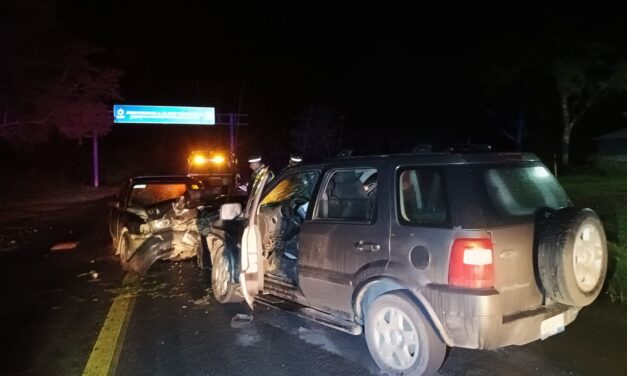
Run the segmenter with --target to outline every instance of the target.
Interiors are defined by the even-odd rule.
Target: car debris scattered
[[[210,304],[209,298],[208,296],[204,296],[203,298],[195,300],[192,300],[193,304],[196,305],[200,305],[205,306]]]
[[[231,322],[231,327],[234,328],[240,328],[252,322],[253,318],[253,315],[247,314],[243,314],[239,313],[232,317]]]
[[[51,251],[63,251],[72,250],[76,248],[79,244],[81,242],[75,241],[66,241],[64,242],[60,242],[55,244],[51,247]]]

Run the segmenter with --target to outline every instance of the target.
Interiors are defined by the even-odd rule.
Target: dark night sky
[[[126,103],[149,104],[214,106],[219,113],[240,110],[248,114],[250,125],[240,130],[240,147],[244,152],[273,150],[278,147],[289,151],[289,129],[295,125],[296,117],[312,103],[329,108],[344,116],[343,146],[382,151],[404,151],[419,143],[451,143],[460,142],[491,143],[503,150],[513,145],[498,133],[483,111],[476,81],[496,60],[517,60],[527,48],[558,34],[568,38],[588,38],[622,45],[627,39],[627,30],[617,10],[578,8],[572,2],[566,7],[535,6],[527,2],[497,2],[492,5],[457,5],[449,1],[436,7],[421,2],[402,8],[388,2],[369,5],[345,5],[317,2],[259,2],[244,5],[231,1],[120,1],[90,2],[60,1],[58,18],[63,29],[106,50],[99,63],[124,70],[121,93]],[[555,130],[545,130],[540,137],[555,137],[559,131],[559,107],[541,113],[538,127],[557,123]],[[619,113],[597,127],[595,131],[623,126]],[[579,131],[582,144],[591,136],[590,131]],[[213,129],[210,137],[225,137],[225,131]],[[550,97],[555,89],[548,86],[541,89]],[[529,141],[529,149],[538,146]]]

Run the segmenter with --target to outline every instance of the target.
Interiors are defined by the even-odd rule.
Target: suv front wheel
[[[438,336],[430,324],[424,317],[416,305],[401,293],[385,294],[376,299],[369,308],[366,315],[365,334],[368,347],[373,358],[379,367],[386,373],[390,375],[429,375],[435,373],[443,362],[446,352],[446,346]]]
[[[214,297],[218,302],[223,304],[226,303],[237,302],[241,300],[237,296],[234,283],[233,283],[231,262],[229,258],[225,253],[223,244],[219,244],[214,256],[212,265],[211,276],[211,284]]]

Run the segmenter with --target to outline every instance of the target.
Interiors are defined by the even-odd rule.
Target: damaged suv
[[[211,282],[214,296],[221,303],[239,301],[243,298],[252,308],[254,302],[284,309],[355,335],[364,333],[372,358],[385,373],[396,375],[417,375],[434,373],[443,363],[447,347],[490,349],[511,345],[521,345],[559,333],[574,320],[581,308],[592,303],[602,290],[607,268],[607,248],[603,226],[593,210],[574,208],[561,186],[535,155],[523,153],[457,153],[453,152],[343,158],[286,170],[266,187],[267,169],[262,172],[244,211],[239,204],[224,204],[205,238],[213,265]]]
[[[197,224],[199,200],[203,185],[195,179],[183,176],[154,176],[152,177],[137,177],[130,179],[122,188],[116,200],[111,203],[109,226],[114,248],[123,267],[144,274],[154,262],[161,259],[172,260],[180,260],[196,256],[200,240]]]

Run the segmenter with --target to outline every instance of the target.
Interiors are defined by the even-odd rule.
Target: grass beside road
[[[601,218],[608,238],[609,262],[608,273],[609,279],[607,292],[612,300],[617,301],[627,302],[627,174],[611,174],[600,172],[590,171],[585,173],[566,175],[559,178],[574,204],[579,207],[588,207],[594,209]]]

